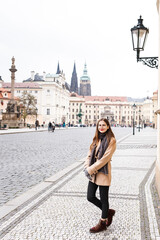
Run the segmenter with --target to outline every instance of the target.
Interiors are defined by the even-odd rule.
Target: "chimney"
[[[43,71],[43,79],[45,82],[46,73],[47,72]]]
[[[35,73],[34,71],[31,71],[31,80],[34,81],[34,77]]]

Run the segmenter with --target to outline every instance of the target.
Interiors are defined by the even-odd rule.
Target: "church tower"
[[[78,82],[76,70],[76,66],[74,62],[73,74],[72,72],[71,84],[70,91],[71,92],[79,93],[78,92]]]
[[[57,70],[56,74],[60,74],[61,73],[59,65],[59,63],[58,61]]]
[[[91,96],[91,90],[90,77],[88,75],[87,70],[87,66],[85,62],[83,73],[83,75],[80,79],[80,95],[83,96]]]

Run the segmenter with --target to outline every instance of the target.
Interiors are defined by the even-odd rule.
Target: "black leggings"
[[[101,186],[95,185],[97,184],[90,182],[92,181],[89,181],[87,195],[87,200],[91,202],[102,210],[102,216],[100,216],[104,219],[108,218],[109,202],[108,200],[109,186]],[[99,186],[100,199],[100,201],[96,196],[96,191]]]

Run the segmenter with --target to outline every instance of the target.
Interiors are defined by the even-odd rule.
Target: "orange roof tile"
[[[25,82],[21,83],[15,83],[15,88],[37,88],[41,89],[41,88],[38,83],[30,82]],[[2,83],[2,87],[5,88],[11,88],[11,83]]]

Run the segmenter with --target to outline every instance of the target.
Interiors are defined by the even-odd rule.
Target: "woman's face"
[[[106,123],[105,121],[100,121],[98,125],[98,131],[102,133],[106,132],[109,128],[109,127]]]

